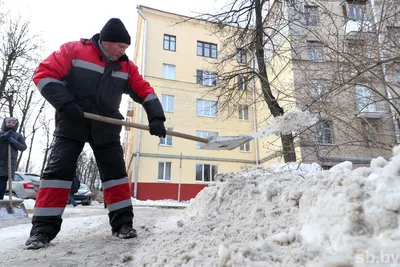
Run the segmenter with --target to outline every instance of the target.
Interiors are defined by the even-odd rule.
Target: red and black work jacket
[[[138,71],[138,67],[124,55],[117,61],[107,61],[98,46],[99,40],[99,34],[95,34],[92,38],[63,44],[59,50],[54,52],[39,64],[33,78],[34,83],[46,99],[56,110],[56,126],[55,135],[67,137],[83,141],[92,141],[96,143],[103,143],[119,141],[120,137],[121,126],[95,121],[86,120],[77,122],[69,119],[59,112],[63,105],[74,100],[82,107],[84,111],[118,119],[123,119],[122,113],[118,112],[123,93],[129,94],[134,101],[143,104],[148,116],[149,121],[155,118],[166,120],[161,104],[149,83],[142,78]]]

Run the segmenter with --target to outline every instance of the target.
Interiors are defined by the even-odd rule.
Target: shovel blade
[[[0,220],[17,219],[25,218],[29,216],[26,209],[23,203],[23,200],[0,200]]]
[[[208,143],[202,144],[200,146],[201,149],[216,150],[232,150],[253,139],[253,137],[251,136],[212,136],[214,137],[210,137],[210,139]]]

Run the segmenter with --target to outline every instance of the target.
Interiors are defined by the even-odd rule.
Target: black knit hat
[[[100,41],[117,42],[124,43],[130,45],[131,43],[131,38],[129,34],[121,20],[118,18],[111,18],[104,26],[100,32]]]

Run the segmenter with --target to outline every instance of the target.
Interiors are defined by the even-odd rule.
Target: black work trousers
[[[64,137],[55,137],[53,141],[51,152],[47,165],[41,178],[41,182],[49,182],[57,180],[59,184],[66,182],[72,182],[73,177],[75,176],[78,158],[86,142]],[[93,150],[99,170],[100,176],[102,183],[127,177],[123,155],[123,151],[119,142],[112,142],[99,145],[89,142],[90,145]],[[51,214],[43,214],[36,216],[33,214],[31,236],[38,232],[44,232],[49,235],[50,240],[54,239],[60,230],[62,221],[61,215],[55,216]],[[133,213],[132,206],[130,205],[109,212],[110,224],[113,232],[117,231],[122,225],[127,224],[132,225],[133,217]],[[52,202],[54,198],[58,197],[52,187],[50,190],[47,188],[42,190],[43,194],[39,188],[37,202],[38,206],[42,205],[43,208],[47,205],[42,203],[48,198],[48,202]]]

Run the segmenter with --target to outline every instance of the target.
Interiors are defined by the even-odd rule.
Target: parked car
[[[31,179],[32,175],[27,175],[21,172],[16,172],[13,179],[12,180],[12,195],[15,197],[22,199],[36,199],[37,191],[35,191],[34,183]],[[6,193],[8,196],[8,183],[7,181],[7,186]]]
[[[34,186],[34,190],[37,192],[38,192],[40,184],[40,176],[35,174],[25,173],[25,176],[29,177],[32,181]]]
[[[81,183],[80,187],[77,193],[74,194],[73,197],[77,203],[77,204],[80,203],[84,206],[87,205],[91,205],[92,199],[92,193],[89,189],[88,185]]]

